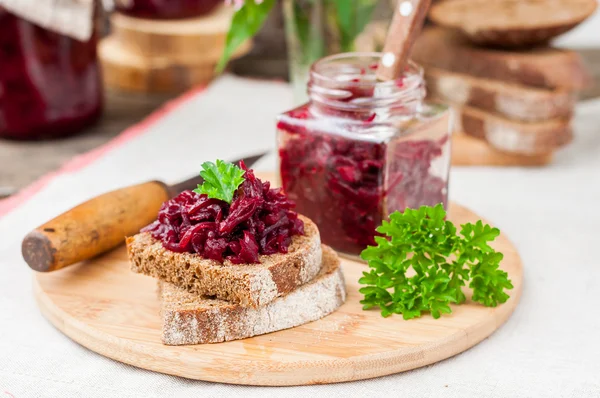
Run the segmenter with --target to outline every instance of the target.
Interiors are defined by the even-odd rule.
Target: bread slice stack
[[[141,233],[127,239],[128,254],[133,271],[157,278],[162,309],[161,314],[163,323],[162,342],[167,345],[183,345],[221,342],[245,338],[297,326],[322,318],[340,307],[346,299],[345,283],[337,254],[327,246],[321,245],[319,232],[315,224],[304,216],[305,235],[293,237],[287,254],[262,255],[258,264],[237,265],[226,261],[222,263],[202,258],[192,253],[175,253],[166,249],[148,233]]]
[[[546,44],[554,37],[570,29],[592,14],[596,7],[596,0],[452,0],[435,3],[430,12],[431,20],[442,27],[433,27],[425,30],[413,48],[413,59],[424,66],[429,97],[452,105],[457,109],[455,151],[463,160],[454,164],[537,165],[548,163],[555,151],[569,143],[573,136],[571,121],[578,92],[592,83],[590,77],[579,55],[573,51],[555,48]]]
[[[458,30],[472,41],[477,44],[507,48],[520,48],[536,46],[547,43],[555,37],[572,29],[591,16],[597,8],[597,0],[448,0],[432,8],[429,16],[431,20],[443,26],[450,27]]]

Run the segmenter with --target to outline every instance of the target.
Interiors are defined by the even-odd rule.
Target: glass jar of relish
[[[375,74],[381,55],[377,53],[345,53],[324,58],[312,65],[308,86],[309,102],[277,117],[280,175],[283,189],[297,205],[297,211],[312,219],[319,227],[323,241],[341,253],[353,256],[358,255],[366,246],[374,244],[375,229],[393,211],[447,202],[448,184],[451,149],[451,113],[446,105],[424,102],[425,90],[422,68],[411,63],[401,78],[394,81],[378,81]]]
[[[97,40],[96,31],[87,41],[81,41],[41,27],[11,13],[0,7],[0,138],[25,140],[55,138],[74,134],[97,120],[101,113],[103,102],[103,90],[96,50]]]
[[[115,9],[119,12],[134,17],[152,19],[181,19],[197,17],[208,14],[214,10],[223,0],[117,0],[115,3]]]

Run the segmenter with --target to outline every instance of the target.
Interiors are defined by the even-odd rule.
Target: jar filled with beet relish
[[[103,102],[103,91],[99,66],[96,53],[97,35],[95,31],[88,40],[81,41],[41,27],[0,7],[0,138],[24,140],[55,138],[74,134],[97,120],[101,113]]]
[[[134,17],[152,19],[182,19],[202,16],[211,13],[223,0],[115,0],[115,7],[118,12]]]
[[[285,191],[297,205],[296,211],[310,218],[319,226],[322,241],[343,254],[355,256],[368,246],[374,244],[375,229],[394,211],[447,202],[448,183],[451,149],[451,113],[446,105],[424,102],[425,90],[422,68],[410,63],[403,76],[395,81],[379,82],[375,76],[380,53],[346,53],[323,58],[312,66],[308,86],[309,102],[277,117],[277,127],[281,182]]]

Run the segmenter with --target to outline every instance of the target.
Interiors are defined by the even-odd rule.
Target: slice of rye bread
[[[292,237],[292,241],[287,254],[261,255],[259,264],[237,265],[227,260],[223,263],[203,258],[194,253],[176,253],[163,248],[162,244],[148,233],[143,233],[127,238],[128,255],[133,271],[154,277],[174,284],[196,295],[211,296],[245,306],[255,307],[269,303],[276,298],[292,291],[297,287],[313,279],[321,267],[322,254],[319,231],[316,225],[308,218],[300,216],[305,223],[305,235]]]
[[[497,114],[510,119],[531,122],[559,118],[569,118],[573,113],[577,95],[564,89],[545,89],[506,83],[498,81],[474,77],[468,75],[450,72],[429,66],[425,71],[425,76],[427,84],[427,90],[431,95],[446,101],[465,106],[471,106]]]
[[[432,6],[429,15],[430,19],[441,26],[458,29],[471,40],[479,44],[512,48],[538,45],[549,42],[553,38],[574,28],[594,13],[597,7],[597,0],[483,0],[453,0],[441,2]]]
[[[426,67],[431,66],[450,71],[505,82],[545,88],[561,88],[571,91],[579,91],[593,82],[586,69],[581,58],[576,52],[548,47],[543,47],[525,51],[510,51],[477,47],[471,44],[451,30],[440,28],[431,28],[425,30],[417,40],[413,48],[412,56],[415,61]]]
[[[452,166],[473,166],[534,167],[550,164],[554,156],[552,152],[544,154],[534,155],[523,155],[498,151],[489,145],[486,141],[469,136],[459,131],[454,131],[452,137]]]
[[[459,116],[455,118],[457,131],[461,131],[470,136],[487,141],[493,148],[504,152],[523,155],[537,155],[550,153],[570,142],[572,138],[572,128],[569,120],[563,119],[555,119],[548,121],[533,123],[525,123],[507,119],[470,107],[455,107]]]
[[[163,323],[162,340],[165,345],[179,345],[213,343],[241,339],[294,327],[319,319],[333,312],[344,303],[346,296],[345,283],[338,256],[330,247],[322,246],[323,257],[321,270],[313,280],[282,297],[257,308],[243,307],[226,301],[196,296],[172,284],[159,281],[159,293],[162,304],[161,313]]]

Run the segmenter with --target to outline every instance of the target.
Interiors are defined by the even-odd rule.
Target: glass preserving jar
[[[97,36],[95,32],[88,41],[84,42],[47,30],[12,14],[0,7],[0,137],[23,140],[54,138],[73,134],[97,120],[101,113],[103,100],[101,77],[96,52]]]
[[[117,0],[115,3],[115,9],[120,12],[127,15],[140,18],[157,19],[181,19],[197,17],[208,14],[216,8],[223,0]]]
[[[283,189],[297,205],[297,211],[312,219],[319,226],[322,241],[344,254],[356,256],[367,246],[374,244],[375,230],[390,213],[424,205],[447,204],[448,183],[451,149],[451,113],[447,106],[424,102],[425,90],[422,68],[410,63],[402,77],[395,81],[383,82],[377,80],[375,74],[380,57],[380,53],[345,53],[324,58],[312,65],[308,86],[309,102],[277,117],[280,175]]]

